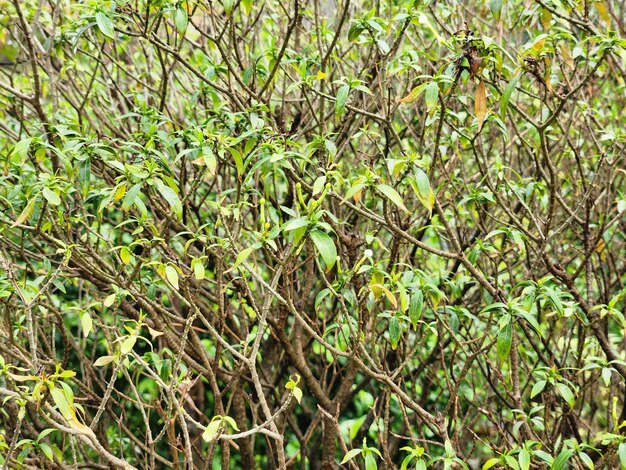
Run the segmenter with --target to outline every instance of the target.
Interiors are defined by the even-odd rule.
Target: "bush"
[[[338,1],[165,0],[69,1],[6,0],[0,3],[1,172],[0,187],[0,397],[0,462],[11,468],[312,468],[626,468],[626,383],[624,297],[626,293],[625,154],[626,6],[616,1]]]

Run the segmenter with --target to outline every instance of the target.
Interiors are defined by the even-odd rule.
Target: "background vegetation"
[[[268,468],[416,468],[626,468],[625,243],[626,4],[616,0],[371,1],[367,0],[0,0],[0,461],[4,468]]]

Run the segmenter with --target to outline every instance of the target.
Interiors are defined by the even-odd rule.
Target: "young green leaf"
[[[341,462],[341,464],[345,464],[353,458],[358,455],[363,451],[359,448],[355,448],[347,452]]]

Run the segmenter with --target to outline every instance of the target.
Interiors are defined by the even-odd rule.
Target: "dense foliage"
[[[626,276],[626,112],[626,4],[622,1],[563,0],[395,1],[345,0],[0,0],[0,463],[5,468],[268,468],[416,468],[626,468],[626,373],[624,304]]]

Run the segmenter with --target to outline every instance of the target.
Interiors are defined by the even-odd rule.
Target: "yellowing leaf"
[[[177,269],[173,266],[168,264],[165,268],[165,276],[167,280],[174,288],[178,290],[179,288],[179,278]]]
[[[125,183],[121,183],[116,189],[114,195],[114,201],[116,202],[120,200],[124,197],[125,194],[127,189],[127,184]]]
[[[561,44],[559,47],[560,52],[562,57],[564,61],[572,71],[575,67],[574,61],[572,57],[571,52],[569,48],[566,44]]]
[[[11,226],[12,228],[19,225],[23,224],[27,220],[28,220],[32,213],[34,209],[36,201],[36,199],[34,196],[27,204],[19,216],[16,220]]]
[[[375,272],[372,276],[371,280],[369,284],[370,289],[374,295],[375,299],[378,300],[381,296],[383,292],[383,288],[384,278],[381,273]]]
[[[209,442],[213,440],[217,436],[223,421],[220,417],[215,417],[219,419],[214,418],[211,422],[206,428],[202,435],[203,441]]]
[[[294,387],[292,390],[293,395],[299,404],[301,403],[301,401],[303,394],[302,390],[298,387]]]
[[[315,77],[315,80],[322,80],[327,77],[327,74],[320,70]]]
[[[205,268],[201,260],[197,259],[196,259],[193,266],[194,276],[197,280],[203,280],[205,276]]]
[[[93,365],[97,367],[105,366],[106,365],[114,361],[114,356],[108,355],[105,356],[99,357],[94,363]]]
[[[93,321],[89,313],[85,311],[83,311],[80,316],[81,325],[83,332],[84,337],[87,337],[92,330]]]
[[[148,327],[148,330],[150,334],[153,339],[160,336],[164,334],[165,333],[152,329],[154,328]]]
[[[106,297],[104,301],[103,300],[103,304],[105,307],[109,307],[112,306],[115,301],[116,297],[116,294],[114,293]]]
[[[399,102],[405,104],[409,104],[415,102],[418,98],[422,92],[425,86],[425,84],[421,85],[413,88],[409,94],[399,100]]]
[[[485,83],[481,81],[477,87],[475,94],[475,113],[478,120],[478,130],[480,131],[483,125],[487,110],[486,95],[486,89],[484,84]]]
[[[611,20],[610,16],[608,12],[604,1],[598,1],[594,3],[599,15],[606,24],[609,25],[611,24]]]
[[[128,354],[133,348],[136,342],[137,338],[136,336],[128,336],[122,343],[120,347],[120,350],[121,354]]]
[[[389,301],[394,307],[395,308],[397,308],[397,301],[393,293],[383,286],[381,286],[381,289]]]
[[[120,257],[122,262],[126,265],[130,264],[131,260],[131,255],[129,249],[125,246],[120,249]]]
[[[544,29],[548,30],[550,27],[552,19],[552,14],[549,10],[545,9],[543,9],[541,17],[541,21],[544,28]]]

